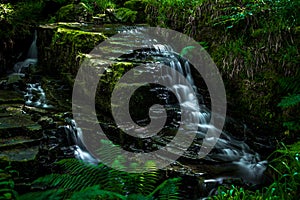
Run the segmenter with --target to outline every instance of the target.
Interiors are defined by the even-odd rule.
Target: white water
[[[34,34],[34,38],[32,43],[29,49],[27,54],[27,58],[37,59],[38,57],[37,44],[36,46],[37,38],[37,30],[35,30]]]
[[[36,65],[38,60],[37,57],[37,44],[36,46],[37,38],[37,31],[35,30],[34,38],[32,43],[28,51],[27,56],[27,57],[24,61],[18,62],[15,64],[13,69],[15,73],[22,73],[24,68],[28,68],[28,67]]]
[[[72,119],[70,122],[70,125],[67,125],[67,128],[71,131],[73,139],[76,145],[75,144],[74,154],[77,159],[82,160],[85,162],[95,164],[99,163],[99,160],[98,160],[91,155],[86,148],[82,140],[82,131],[77,125],[75,121],[75,120]]]
[[[48,104],[47,102],[46,95],[44,91],[39,83],[30,83],[28,84],[27,85],[26,92],[24,96],[25,102],[26,105],[31,106],[43,108],[53,108],[53,106]]]
[[[208,140],[217,141],[214,150],[204,159],[211,161],[222,163],[230,163],[228,166],[232,172],[223,176],[217,177],[208,181],[213,181],[219,182],[228,177],[235,178],[241,178],[246,182],[255,184],[259,184],[263,178],[263,173],[266,169],[267,161],[261,161],[259,155],[250,149],[250,147],[243,141],[234,139],[230,134],[223,131],[220,139],[216,138],[208,138]],[[210,117],[210,112],[206,105],[202,104],[204,98],[199,95],[199,99],[194,99],[186,85],[176,84],[172,86],[176,92],[180,105],[185,107],[191,113],[189,113],[192,118],[198,117],[199,121],[197,137],[203,139],[208,129],[215,129],[215,127],[209,125]],[[142,38],[145,41],[148,48],[152,49],[150,53],[147,51],[147,55],[156,57],[159,55],[166,58],[159,58],[158,61],[155,61],[155,65],[159,68],[159,62],[163,64],[169,66],[185,76],[186,80],[192,85],[197,94],[197,90],[191,72],[191,68],[188,62],[181,63],[176,56],[172,56],[172,49],[169,45],[156,44],[152,44],[156,42]],[[176,74],[166,75],[163,70],[160,77],[167,81],[174,83],[176,78]],[[200,106],[199,113],[195,112],[194,101],[198,101]],[[168,94],[159,94],[159,96],[163,98],[168,103]],[[156,91],[163,91],[159,86]],[[187,124],[186,132],[189,133]],[[182,99],[187,100],[182,103]],[[135,33],[131,31],[130,34]],[[224,170],[225,171],[229,169]]]
[[[223,181],[224,178],[233,177],[238,177],[242,178],[246,181],[253,183],[259,183],[263,173],[266,168],[266,161],[260,161],[259,155],[252,151],[245,142],[233,139],[229,134],[222,132],[222,139],[210,138],[210,140],[218,140],[215,148],[217,151],[211,153],[205,159],[212,161],[219,162],[230,163],[230,169],[232,170],[232,174],[211,179],[206,180],[207,182],[214,181]],[[180,98],[188,99],[181,104],[189,110],[191,117],[195,118],[195,117],[199,118],[199,128],[197,134],[198,138],[204,138],[207,131],[207,129],[214,129],[215,127],[209,125],[210,116],[210,112],[204,104],[200,104],[200,112],[195,112],[193,101],[197,101],[197,99],[192,98],[189,91],[185,85],[175,84],[173,87]],[[96,163],[98,162],[87,150],[82,141],[82,132],[73,119],[71,125],[66,126],[71,130],[75,143],[76,143],[74,153],[76,158],[91,163]],[[45,108],[49,108],[45,94],[40,84],[35,83],[33,84],[28,84],[25,98],[27,106],[28,105]],[[191,69],[188,62],[181,63],[175,56],[163,58],[164,64],[167,64],[174,69],[183,74],[191,85],[194,85],[194,91],[196,88],[191,73]],[[36,32],[35,37],[29,49],[28,58],[24,61],[16,64],[14,69],[16,73],[20,73],[25,68],[37,63]],[[151,48],[156,49],[151,53],[162,55],[169,55],[172,50],[169,46],[160,44],[152,44]],[[164,72],[162,71],[162,78],[174,82],[173,80],[174,76],[164,76]],[[161,97],[165,98],[168,104],[168,95],[161,93]],[[138,34],[138,30],[132,31],[131,32]],[[149,46],[149,42],[145,44]],[[188,128],[186,132],[188,133]]]
[[[74,156],[78,159],[86,162],[91,163],[97,164],[99,161],[92,156],[87,150],[82,141],[82,130],[77,126],[75,121],[71,120],[69,125],[66,125],[66,127],[71,133],[72,139],[76,145],[73,145]],[[41,108],[53,108],[53,106],[49,104],[47,100],[46,95],[40,83],[28,83],[26,89],[24,97],[25,101],[25,105],[30,106]],[[16,63],[14,66],[14,72],[22,77],[26,76],[22,73],[24,69],[37,64],[38,59],[37,58],[38,53],[36,44],[37,40],[37,31],[34,32],[34,38],[30,47],[27,54],[27,58],[24,61]]]

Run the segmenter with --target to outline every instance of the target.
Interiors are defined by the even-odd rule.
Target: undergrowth
[[[271,185],[260,190],[253,191],[245,189],[239,186],[233,185],[229,186],[231,187],[220,186],[216,195],[209,198],[210,199],[222,200],[222,199],[245,200],[251,199],[256,200],[275,199],[282,200],[291,200],[300,199],[300,142],[297,143],[287,146],[282,143],[280,143],[281,148],[280,148],[274,152],[269,156],[268,160],[271,160],[269,165],[270,169],[273,173],[273,177],[274,181]]]
[[[152,199],[168,199],[173,200],[180,199],[179,187],[181,180],[180,178],[171,178],[163,181],[153,161],[148,161],[144,164],[132,162],[129,166],[126,166],[126,162],[122,156],[118,156],[113,163],[114,168],[111,168],[101,163],[97,164],[97,165],[85,163],[76,159],[67,159],[61,160],[56,163],[56,172],[37,179],[31,184],[41,186],[44,188],[48,188],[46,190],[36,191],[19,196],[19,200],[34,199],[38,200],[47,199],[122,199]],[[149,169],[149,172],[139,173],[129,173],[125,171],[127,167],[136,169],[140,167]],[[117,152],[108,152],[103,155],[109,156]],[[110,142],[102,141],[103,144],[108,145],[114,145]],[[99,151],[105,151],[105,147]]]

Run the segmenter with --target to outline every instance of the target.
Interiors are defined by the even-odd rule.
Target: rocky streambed
[[[10,164],[20,172],[19,178],[16,180],[17,190],[25,192],[31,188],[30,181],[52,171],[52,164],[59,159],[78,157],[78,145],[77,127],[72,124],[71,101],[74,79],[82,61],[88,58],[89,62],[100,69],[111,61],[112,57],[106,60],[89,53],[97,44],[116,33],[129,31],[139,37],[139,28],[114,25],[103,25],[99,26],[75,23],[44,24],[37,28],[37,40],[38,64],[34,63],[19,71],[2,78],[0,86],[0,133],[1,137],[0,144],[0,166],[4,167]],[[258,185],[264,183],[265,176],[266,162],[261,160],[259,155],[249,147],[245,141],[249,138],[253,138],[253,134],[242,124],[228,118],[222,137],[216,147],[209,156],[203,159],[198,159],[197,152],[200,148],[203,138],[200,133],[185,155],[160,172],[164,177],[183,176],[183,191],[186,191],[188,197],[195,198],[206,196],[220,184],[230,184],[234,182],[245,185]],[[110,133],[111,139],[134,153],[139,147],[151,149],[166,145],[174,136],[174,126],[170,126],[165,129],[166,136],[147,143],[147,141],[142,144],[138,141],[133,145],[119,129],[112,119],[110,112],[109,98],[115,83],[122,73],[142,63],[153,62],[153,59],[163,59],[161,55],[156,54],[163,49],[157,51],[149,50],[138,52],[131,51],[123,52],[124,48],[132,47],[133,40],[121,38],[111,41],[111,45],[115,45],[116,49],[103,49],[111,55],[123,53],[125,55],[112,64],[110,69],[100,81],[100,86],[97,90],[96,106],[98,119],[104,130]],[[248,144],[255,143],[266,150],[271,152],[271,146],[267,144],[261,144],[260,140],[252,141],[248,140]],[[148,118],[138,118],[144,115],[145,111],[137,110],[136,118],[142,123],[147,122]],[[146,94],[155,96],[158,88],[152,86]],[[139,95],[144,98],[145,91],[141,91],[136,98],[137,103]],[[198,90],[205,91],[205,87]],[[173,151],[176,155],[176,146]]]

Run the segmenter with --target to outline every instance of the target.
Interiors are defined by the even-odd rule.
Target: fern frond
[[[136,163],[131,163],[131,168],[135,169],[142,168],[146,167],[149,171],[144,173],[128,173],[126,179],[126,185],[125,189],[130,193],[139,193],[145,195],[145,196],[149,194],[154,190],[159,179],[159,175],[157,171],[157,168],[154,162],[150,161],[149,161],[142,165],[144,165],[145,166],[140,166],[140,164]]]
[[[19,196],[18,200],[30,200],[28,199],[37,200],[46,200],[44,199],[51,200],[59,200],[63,199],[66,191],[62,189],[53,189],[51,190],[43,191],[28,193],[24,194],[20,196]]]
[[[149,198],[154,196],[158,196],[157,197],[156,199],[163,200],[176,200],[180,199],[179,190],[179,186],[181,179],[182,178],[173,178],[165,181],[156,188],[152,193],[147,196]]]
[[[300,94],[290,94],[289,96],[283,97],[283,98],[279,104],[277,105],[280,107],[286,108],[288,107],[292,107],[300,103]]]
[[[283,78],[279,79],[279,85],[280,85],[282,90],[287,93],[299,93],[300,91],[300,83],[299,79],[300,79],[299,75],[295,77]]]
[[[102,164],[100,164],[97,166],[91,164],[87,164],[75,159],[66,159],[60,161],[56,163],[62,170],[63,174],[51,174],[37,179],[33,183],[39,184],[48,185],[48,187],[58,187],[72,191],[77,191],[84,188],[98,184],[100,184],[104,187],[110,181],[108,176],[109,172],[108,168]]]
[[[87,199],[91,199],[95,200],[97,199],[102,200],[100,199],[105,199],[110,200],[108,199],[115,200],[121,200],[126,199],[126,197],[118,193],[105,190],[101,190],[99,185],[95,185],[95,186],[85,188],[85,189],[78,191],[80,192],[76,192],[71,196],[70,200]]]

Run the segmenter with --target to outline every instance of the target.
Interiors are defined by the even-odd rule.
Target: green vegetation
[[[143,173],[129,173],[124,171],[127,167],[125,161],[121,155],[113,163],[114,169],[108,167],[101,163],[97,165],[85,163],[76,159],[67,159],[56,162],[57,173],[50,174],[39,178],[33,182],[33,184],[42,185],[48,190],[29,193],[20,196],[20,199],[28,199],[33,197],[36,199],[84,199],[141,199],[167,199],[180,199],[179,190],[180,178],[175,178],[164,180],[163,181],[153,162],[149,161],[145,163],[133,162],[128,167],[135,169],[145,166],[151,171]],[[102,145],[113,145],[110,141],[102,140]],[[104,156],[110,156],[112,152],[107,152]],[[103,148],[98,151],[102,152],[108,148]],[[123,171],[115,170],[119,169]]]
[[[282,99],[278,105],[280,107],[284,110],[284,117],[283,115],[284,121],[283,126],[287,128],[287,130],[285,134],[289,135],[300,130],[300,115],[299,111],[300,101],[300,81],[299,83],[300,78],[299,73],[296,77],[285,78],[279,81],[282,88],[288,95],[282,98]],[[289,132],[291,131],[292,133]]]
[[[18,174],[19,173],[10,166],[8,166],[4,169],[0,169],[0,199],[3,200],[14,199],[17,197],[17,193],[14,189],[14,184],[13,177],[16,177]]]
[[[270,185],[259,190],[250,190],[239,185],[225,185],[219,188],[217,194],[210,199],[299,199],[300,170],[299,165],[300,146],[299,142],[292,145],[287,145],[299,139],[300,129],[300,101],[299,36],[300,29],[299,20],[300,1],[282,0],[224,0],[218,1],[210,0],[78,0],[21,0],[8,3],[0,2],[0,41],[5,49],[16,41],[31,37],[33,28],[38,24],[62,22],[86,22],[93,23],[93,17],[98,18],[110,16],[108,21],[104,20],[99,24],[116,22],[127,24],[143,23],[147,20],[150,25],[165,27],[185,33],[201,43],[211,55],[220,71],[226,85],[228,101],[233,107],[229,114],[241,121],[245,121],[256,134],[264,134],[283,142],[278,148],[268,159],[274,182]],[[20,195],[20,199],[84,199],[178,199],[180,195],[179,189],[180,179],[175,178],[161,181],[158,171],[140,174],[130,174],[111,169],[100,163],[98,166],[88,165],[73,159],[67,159],[55,163],[60,170],[54,173],[37,179],[34,184],[45,185],[47,190]],[[72,23],[59,23],[54,29],[48,46],[43,46],[44,51],[39,54],[45,58],[48,54],[56,59],[47,58],[48,65],[43,66],[43,70],[47,73],[62,77],[72,84],[80,62],[94,46],[106,39],[103,33],[91,32],[72,27]],[[121,62],[111,66],[101,80],[101,84],[105,85],[105,89],[99,92],[96,100],[100,105],[103,112],[109,111],[109,97],[114,85],[125,71],[133,67],[132,63]],[[0,171],[0,199],[17,199],[13,179],[17,172],[8,167]],[[187,47],[182,50],[181,55],[188,54],[193,47]],[[122,157],[114,163],[119,167],[123,168]],[[7,80],[12,83],[18,81],[21,77],[14,77]],[[17,55],[9,55],[16,59]],[[149,161],[148,165],[154,164]]]
[[[219,187],[217,195],[210,198],[219,200],[224,199],[244,200],[249,199],[257,200],[272,199],[276,199],[280,200],[283,199],[288,200],[299,199],[300,197],[299,191],[300,187],[300,142],[299,142],[289,146],[288,147],[281,143],[281,147],[272,154],[269,158],[271,161],[269,166],[273,174],[274,181],[271,185],[260,190],[253,191],[249,190],[245,190],[244,188],[238,186],[232,185],[228,187],[224,186]]]
[[[297,47],[300,38],[295,35],[299,34],[299,11],[300,5],[299,1],[282,0],[280,1],[258,0],[232,1],[234,0],[215,1],[211,0],[181,1],[175,1],[165,0],[161,1],[151,0],[147,0],[146,10],[148,22],[154,26],[158,25],[180,31],[189,35],[199,41],[205,41],[208,45],[207,49],[222,74],[227,92],[228,101],[235,106],[231,115],[246,122],[257,132],[280,133],[284,133],[286,128],[282,126],[282,121],[292,117],[286,114],[296,116],[299,111],[299,106],[293,106],[283,110],[279,109],[277,105],[281,102],[282,97],[288,96],[292,93],[279,85],[281,80],[287,80],[295,76],[299,78],[299,48]],[[283,125],[288,126],[296,126],[288,121]],[[297,101],[297,91],[294,96],[295,104]],[[241,113],[250,113],[246,117]],[[284,134],[280,135],[285,138]],[[294,121],[298,119],[290,119]]]

